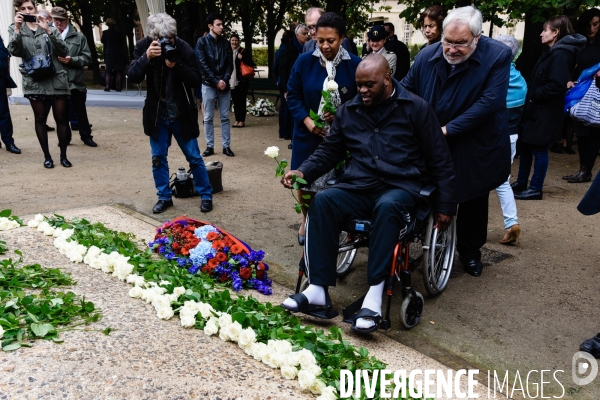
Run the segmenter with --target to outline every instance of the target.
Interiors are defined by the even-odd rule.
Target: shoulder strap
[[[47,54],[49,57],[51,53],[50,49],[50,46],[48,36],[45,32],[43,35],[46,43]]]

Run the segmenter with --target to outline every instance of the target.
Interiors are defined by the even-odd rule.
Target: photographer
[[[149,17],[147,23],[148,36],[137,43],[134,52],[134,58],[128,71],[128,77],[135,83],[141,83],[146,76],[148,89],[143,112],[144,133],[149,136],[152,156],[152,170],[158,197],[158,201],[153,209],[153,213],[161,213],[173,205],[171,188],[169,186],[169,171],[167,159],[168,150],[173,136],[186,157],[193,175],[196,192],[201,196],[201,212],[208,212],[212,210],[212,191],[204,162],[200,154],[197,139],[199,135],[198,112],[193,96],[192,88],[201,84],[198,64],[192,48],[184,41],[176,37],[177,32],[176,21],[166,13],[159,13]]]

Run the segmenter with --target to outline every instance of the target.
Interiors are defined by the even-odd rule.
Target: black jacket
[[[407,74],[410,68],[410,53],[406,45],[402,42],[398,40],[396,35],[394,35],[384,43],[384,48],[388,51],[392,52],[397,55],[396,70],[394,74],[394,79],[401,81]]]
[[[235,57],[235,65],[236,77],[237,81],[244,81],[250,79],[242,77],[241,65],[242,61],[247,65],[252,67],[256,67],[256,66],[249,51],[248,53],[245,48],[241,47],[240,46],[239,51],[243,58]],[[232,55],[233,57],[233,52]]]
[[[427,183],[434,183],[437,187],[433,210],[450,215],[456,214],[456,197],[454,164],[447,144],[432,108],[422,99],[404,89],[398,82],[394,81],[395,87],[395,100],[385,111],[377,123],[371,119],[369,110],[364,106],[359,94],[338,109],[331,131],[317,149],[298,169],[309,183],[330,170],[346,156],[346,150],[350,153],[351,159],[340,180],[334,187],[358,190],[367,190],[382,183],[406,190],[417,199],[421,199],[419,192]]]
[[[193,96],[193,88],[202,84],[198,64],[192,48],[183,40],[176,38],[175,44],[179,52],[176,64],[171,70],[170,77],[167,82],[167,94],[172,93],[179,112],[179,118],[182,136],[186,141],[199,137],[198,111]],[[149,61],[146,55],[146,51],[152,42],[153,38],[147,37],[137,42],[134,52],[134,57],[127,74],[129,79],[135,83],[141,83],[146,77],[148,89],[143,111],[143,124],[145,134],[156,139],[158,132],[158,118],[159,98],[161,82],[161,74],[165,73],[168,69],[162,57],[156,57]]]
[[[524,143],[543,146],[553,144],[560,140],[562,133],[565,97],[567,82],[571,80],[577,54],[585,45],[586,41],[585,37],[579,34],[565,36],[542,54],[535,67],[528,89],[526,105],[523,118],[524,127],[519,139]]]
[[[278,65],[279,87],[284,93],[287,92],[287,87],[289,79],[290,78],[292,69],[301,52],[296,45],[297,42],[299,46],[299,43],[295,37],[294,37],[292,42],[288,43],[283,50],[278,61]]]
[[[200,67],[200,72],[204,80],[203,83],[211,87],[216,87],[219,81],[222,80],[229,86],[229,81],[233,72],[233,52],[230,43],[222,35],[215,39],[210,33],[198,39],[195,49]]]
[[[10,76],[9,71],[10,54],[4,45],[3,41],[0,35],[0,89],[11,88],[16,88],[17,86]]]

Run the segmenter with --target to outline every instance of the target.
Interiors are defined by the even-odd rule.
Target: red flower
[[[205,273],[209,274],[213,271],[206,265],[203,267],[202,267],[201,271]]]
[[[259,262],[256,267],[257,270],[262,270],[264,271],[265,269],[265,265],[261,262]]]
[[[181,254],[185,255],[189,255],[189,249],[185,248],[184,247],[181,251]]]
[[[252,272],[251,268],[243,267],[245,268],[241,268],[239,274],[241,278],[246,280],[251,278],[250,277],[252,276]]]
[[[222,250],[224,246],[224,245],[223,241],[217,240],[212,243],[212,248],[218,250]]]
[[[219,235],[218,233],[214,232],[209,232],[206,237],[206,239],[210,241],[214,241],[214,240],[218,239]]]
[[[174,242],[173,244],[172,242],[172,247],[173,251],[178,252],[181,250],[181,246],[178,242]]]
[[[217,253],[214,258],[219,262],[223,262],[228,260],[228,258],[226,254],[222,252],[217,252]]]
[[[265,277],[264,276],[265,271],[263,270],[257,270],[256,273],[256,278],[260,280],[261,280]]]
[[[243,246],[238,244],[235,244],[230,247],[230,251],[234,254],[241,254],[239,253],[245,252],[245,250]]]
[[[216,258],[213,258],[207,261],[209,262],[207,263],[209,267],[214,268],[218,266],[219,262]]]
[[[219,278],[221,282],[224,282],[228,280],[228,275],[226,273],[222,273]]]

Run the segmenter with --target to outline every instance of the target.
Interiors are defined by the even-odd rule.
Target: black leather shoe
[[[155,214],[160,213],[161,213],[167,210],[168,208],[173,206],[173,201],[171,200],[158,200],[158,201],[153,208],[152,212]]]
[[[21,150],[13,144],[6,146],[7,151],[8,151],[14,154],[21,154]]]
[[[519,183],[518,181],[514,181],[510,186],[515,194],[519,192],[521,192],[527,189],[527,185],[525,184]]]
[[[53,160],[51,159],[47,159],[49,160],[45,160],[44,164],[43,164],[45,168],[49,169],[54,168]]]
[[[571,177],[566,180],[570,183],[579,183],[590,182],[592,177],[592,176],[591,172],[589,172],[585,169],[579,171]]]
[[[72,165],[67,158],[61,158],[60,163],[63,167],[68,168],[72,167]]]
[[[207,148],[202,154],[203,157],[207,157],[211,155],[214,155],[214,148],[210,147],[207,147]]]
[[[527,189],[514,195],[515,199],[522,200],[542,200],[543,196],[543,192],[541,191],[530,189],[532,188],[527,188]]]
[[[223,154],[230,157],[234,157],[235,155],[230,148],[231,147],[224,147],[223,150]]]
[[[97,143],[94,142],[93,139],[89,138],[90,139],[86,139],[82,140],[85,145],[92,147],[96,147],[98,146]]]
[[[288,144],[288,149],[292,149],[292,144],[290,144],[292,143]]]
[[[483,264],[478,260],[473,259],[469,260],[463,259],[463,258],[459,256],[460,261],[463,265],[464,270],[470,275],[475,276],[473,277],[478,277],[481,275],[483,268]]]
[[[587,169],[585,166],[580,166],[580,169],[576,172],[572,174],[563,176],[562,177],[563,180],[567,180],[572,179],[576,176],[582,172],[586,173]]]
[[[204,199],[202,201],[201,199],[201,204],[200,208],[201,212],[208,212],[212,211],[213,207],[212,200]]]
[[[55,131],[55,128],[53,127],[49,127],[51,126],[46,125],[46,129],[48,132],[51,131]]]
[[[594,357],[596,358],[600,358],[600,333],[595,336],[591,338],[584,341],[580,346],[580,350],[586,352],[590,354]]]

